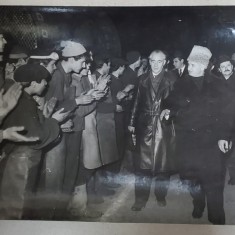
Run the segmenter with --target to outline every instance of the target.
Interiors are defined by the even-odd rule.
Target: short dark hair
[[[95,63],[96,69],[97,69],[101,68],[104,64],[107,64],[111,62],[112,61],[108,58],[97,58],[95,59]]]
[[[183,53],[180,51],[175,51],[174,56],[173,54],[173,59],[178,58],[179,60],[183,60],[181,59],[185,60]]]
[[[121,67],[126,65],[124,64],[122,65],[118,64],[120,65],[117,64],[113,64],[115,65],[111,65],[111,70],[112,72],[117,70]]]

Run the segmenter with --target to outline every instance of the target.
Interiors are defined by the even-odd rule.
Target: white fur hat
[[[64,48],[62,51],[62,56],[65,57],[69,57],[78,56],[83,54],[87,51],[86,50],[82,44],[72,41],[61,41],[61,47],[65,47]]]
[[[211,59],[212,54],[210,50],[208,48],[196,45],[195,44],[187,60],[190,61],[194,62],[199,63],[206,66],[207,67],[209,63],[210,57]]]

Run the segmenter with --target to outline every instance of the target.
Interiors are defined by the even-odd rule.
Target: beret
[[[35,81],[39,83],[44,79],[47,80],[49,80],[50,76],[51,76],[47,69],[41,65],[37,64],[25,64],[16,69],[14,73],[14,80],[17,82],[30,82]]]

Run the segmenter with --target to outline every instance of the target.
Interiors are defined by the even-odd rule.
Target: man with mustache
[[[225,55],[221,55],[218,60],[218,69],[221,74],[222,75],[218,78],[221,80],[225,87],[224,91],[226,95],[228,95],[230,101],[233,100],[235,88],[235,79],[234,68],[233,63],[229,56]],[[228,152],[229,156],[227,163],[230,179],[229,178],[228,184],[233,185],[235,185],[235,152],[233,147],[232,150]],[[231,135],[229,136],[230,140],[234,143],[234,138],[232,134],[234,128],[231,125],[230,131]],[[223,143],[219,143],[222,147]]]

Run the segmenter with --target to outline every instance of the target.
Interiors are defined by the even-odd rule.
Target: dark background
[[[231,6],[227,7],[155,7],[90,7],[14,7],[0,6],[0,30],[4,32],[8,40],[8,50],[14,44],[19,44],[31,50],[37,47],[44,48],[50,48],[57,47],[60,40],[70,39],[74,39],[79,41],[92,50],[96,54],[107,54],[113,56],[119,56],[123,55],[130,50],[138,50],[144,55],[148,56],[151,51],[155,49],[159,49],[166,50],[170,55],[176,50],[182,50],[187,56],[194,44],[206,46],[212,50],[214,58],[221,54],[226,54],[231,55],[235,50],[235,7]]]

